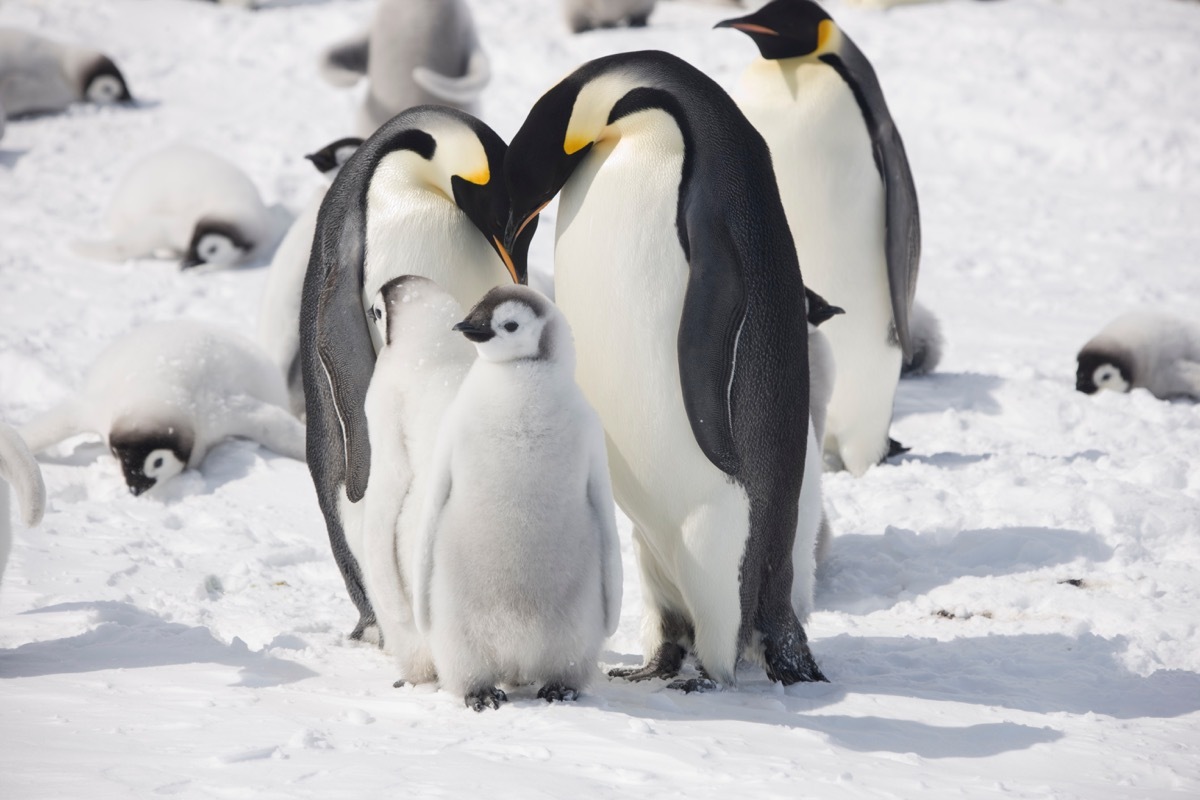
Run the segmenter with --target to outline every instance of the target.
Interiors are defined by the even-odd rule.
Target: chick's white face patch
[[[527,358],[539,357],[542,332],[547,320],[538,316],[530,306],[524,303],[510,300],[497,306],[492,314],[490,327],[494,335],[488,341],[475,343],[480,357],[488,361],[501,362]]]
[[[1123,378],[1119,369],[1114,365],[1105,363],[1097,367],[1093,374],[1093,382],[1097,389],[1105,389],[1120,392],[1127,392],[1131,389],[1129,383]]]
[[[160,484],[183,471],[184,465],[171,449],[161,448],[152,451],[147,455],[143,464],[143,472],[147,478],[153,479]]]
[[[231,266],[240,260],[245,254],[245,250],[239,247],[227,236],[217,233],[205,233],[199,240],[196,247],[196,256],[204,263],[219,266]]]
[[[102,75],[93,79],[89,84],[86,90],[86,97],[88,101],[99,104],[110,104],[118,102],[124,93],[124,85],[113,75]]]

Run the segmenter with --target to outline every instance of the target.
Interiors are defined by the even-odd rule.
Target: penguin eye
[[[377,307],[372,307],[372,313],[375,320],[380,320],[382,317],[382,311]]]
[[[157,469],[163,467],[163,458],[158,456],[153,463],[153,467]]]
[[[504,329],[509,332],[513,332],[517,330],[519,326],[517,322],[511,321],[504,324]]]

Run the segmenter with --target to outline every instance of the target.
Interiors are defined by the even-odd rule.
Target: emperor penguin
[[[564,0],[563,6],[568,24],[574,33],[581,33],[597,28],[611,28],[623,24],[633,27],[646,27],[657,0]]]
[[[602,424],[574,380],[575,354],[568,322],[549,299],[527,286],[504,286],[491,290],[455,328],[475,344],[478,354],[441,423],[422,518],[413,593],[417,628],[427,635],[440,683],[477,712],[507,699],[499,684],[540,684],[538,696],[549,702],[574,700],[595,674],[600,647],[619,622],[623,576]]]
[[[478,113],[478,98],[491,79],[490,62],[479,41],[470,9],[465,0],[379,0],[371,26],[368,30],[331,47],[322,57],[322,72],[328,81],[337,86],[351,86],[364,75],[368,80],[368,89],[359,111],[358,128],[362,136],[368,136],[399,112],[416,105],[427,104],[447,105],[472,113]]]
[[[132,97],[124,77],[112,60],[102,53],[88,47],[55,41],[27,31],[0,26],[0,104],[11,118],[26,114],[62,111],[74,102],[86,102],[101,105],[132,102]]]
[[[367,489],[371,455],[363,404],[382,339],[368,312],[377,292],[391,279],[410,273],[432,279],[467,309],[495,285],[525,281],[527,253],[532,231],[525,233],[507,250],[502,243],[510,205],[502,174],[506,145],[495,132],[471,115],[449,107],[419,106],[400,113],[367,139],[339,172],[321,206],[303,291],[300,319],[300,355],[306,402],[309,466],[327,527],[333,553],[361,617],[351,636],[358,639],[374,621],[357,560],[363,497]]]
[[[117,187],[106,213],[106,224],[111,235],[108,240],[76,242],[75,249],[82,256],[118,261],[144,257],[181,258],[180,267],[186,269],[199,266],[228,267],[244,263],[274,245],[278,232],[275,218],[264,204],[255,185],[241,169],[213,152],[191,145],[175,144],[153,153],[134,165]]]
[[[1126,393],[1134,388],[1145,388],[1159,399],[1186,398],[1200,401],[1200,327],[1181,318],[1158,312],[1141,311],[1124,314],[1114,319],[1084,345],[1077,355],[1076,389],[1089,395],[1103,389]]]
[[[902,363],[913,354],[908,320],[918,274],[920,231],[916,192],[905,151],[869,61],[820,6],[808,0],[774,0],[752,14],[717,24],[747,32],[762,53],[743,76],[739,105],[770,146],[779,188],[807,284],[824,296],[835,298],[847,313],[824,328],[837,360],[837,377],[829,407],[824,446],[827,462],[859,476],[889,454],[889,426]]]
[[[463,318],[462,307],[433,281],[412,274],[391,279],[378,293],[370,311],[386,344],[380,350],[364,404],[371,444],[371,479],[365,499],[362,547],[366,588],[375,610],[384,645],[396,657],[402,680],[412,683],[430,682],[436,675],[425,637],[416,629],[412,609],[412,587],[421,515],[430,479],[439,427],[475,357],[475,349],[452,327]]]
[[[196,321],[176,320],[147,324],[112,342],[91,366],[81,392],[25,425],[20,432],[34,454],[84,431],[99,434],[119,461],[126,485],[135,496],[164,483],[188,467],[198,468],[212,446],[232,436],[248,438],[284,456],[304,460],[304,428],[287,410],[286,386],[271,361],[253,343],[224,328]]]
[[[4,423],[0,423],[0,581],[2,579],[11,547],[12,539],[9,485],[15,490],[22,521],[26,527],[35,527],[40,523],[45,511],[46,493],[40,468],[23,440],[16,430]]]
[[[767,145],[719,85],[685,62],[663,52],[642,50],[589,61],[541,97],[511,143],[505,167],[514,209],[508,238],[518,237],[561,188],[555,252],[555,293],[561,309],[571,323],[579,351],[578,383],[604,423],[616,500],[631,519],[644,596],[644,668],[614,673],[636,680],[675,675],[689,646],[708,676],[675,683],[685,691],[734,682],[737,659],[745,655],[763,664],[770,679],[787,683],[823,679],[791,600],[796,552],[811,565],[812,547],[794,549],[810,419],[805,289],[772,172]]]
[[[299,417],[304,416],[305,404],[299,357],[299,319],[304,276],[309,262],[319,209],[331,181],[361,143],[363,139],[345,136],[306,156],[324,179],[289,228],[276,249],[270,264],[258,315],[257,340],[277,364],[286,379],[292,411]]]

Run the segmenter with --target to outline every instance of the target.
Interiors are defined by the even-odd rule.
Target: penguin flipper
[[[414,81],[420,88],[449,104],[461,107],[474,103],[491,79],[490,61],[482,49],[476,49],[469,58],[466,71],[461,77],[450,77],[421,66],[414,68],[412,75]]]
[[[70,399],[37,417],[19,429],[19,434],[31,453],[38,453],[49,447],[77,434],[89,431],[83,407],[77,399]]]
[[[320,71],[325,80],[333,86],[342,87],[352,86],[367,73],[369,61],[369,32],[365,31],[331,46],[323,53],[320,64]]]
[[[606,446],[602,427],[597,417],[595,421],[596,434],[591,456],[587,490],[588,502],[591,507],[597,527],[601,568],[601,585],[606,636],[613,636],[619,624],[623,587],[623,572],[611,484],[606,456]]]
[[[224,433],[228,435],[243,437],[254,441],[273,452],[302,461],[306,461],[305,444],[305,427],[286,409],[246,395],[230,400]]]
[[[23,523],[28,527],[33,527],[39,524],[44,514],[46,502],[46,491],[41,471],[29,448],[18,432],[7,425],[0,423],[0,478],[13,486],[18,499]],[[5,490],[0,485],[0,491]]]

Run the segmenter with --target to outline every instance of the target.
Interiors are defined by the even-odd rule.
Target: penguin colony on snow
[[[327,180],[281,238],[277,216],[240,168],[202,149],[178,144],[144,157],[116,188],[106,219],[108,238],[76,243],[81,255],[116,260],[165,256],[190,266],[228,267],[271,257],[255,344],[217,326],[183,321],[149,324],[117,340],[98,358],[77,395],[16,430],[0,425],[0,572],[9,549],[9,483],[28,526],[39,523],[46,494],[33,454],[84,431],[104,438],[133,495],[151,491],[202,460],[214,443],[238,435],[308,463],[333,554],[359,615],[352,638],[376,638],[393,655],[401,683],[439,682],[476,710],[500,707],[506,686],[535,684],[546,701],[572,700],[594,679],[601,645],[617,628],[624,580],[613,502],[630,518],[643,598],[643,665],[608,673],[629,680],[664,679],[685,692],[735,684],[738,662],[753,662],[781,683],[826,680],[807,642],[816,568],[832,541],[820,491],[824,468],[860,474],[904,449],[888,436],[898,379],[934,370],[944,345],[938,320],[914,299],[921,250],[917,194],[902,141],[868,57],[820,6],[809,0],[777,0],[719,25],[748,35],[762,55],[747,67],[736,102],[710,78],[677,57],[653,50],[609,55],[582,65],[539,98],[509,145],[475,115],[491,69],[466,0],[378,0],[369,30],[328,48],[318,61],[325,79],[342,87],[366,80],[355,132],[306,156]],[[1139,313],[1118,318],[1078,352],[1079,391],[1147,389],[1158,397],[1200,397],[1200,331],[1183,320]],[[80,103],[132,103],[124,76],[102,52],[0,28],[0,124]],[[563,0],[569,29],[647,25],[655,0]],[[553,302],[525,285],[529,249],[542,209],[558,196]],[[678,677],[689,654],[697,677]]]

